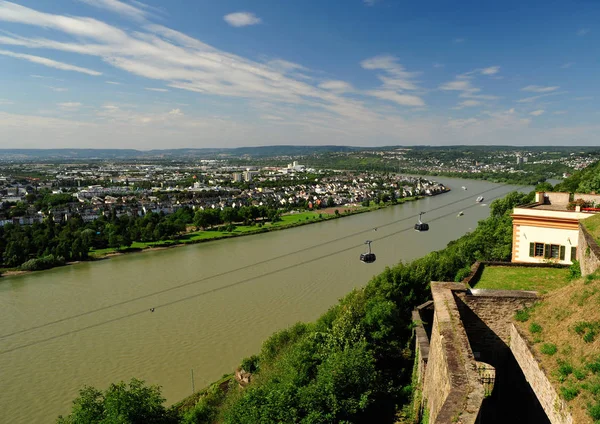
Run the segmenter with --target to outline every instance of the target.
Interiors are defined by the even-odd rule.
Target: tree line
[[[250,225],[280,220],[281,211],[275,206],[243,206],[238,208],[226,207],[221,210],[217,208],[199,209],[195,211],[189,207],[183,207],[171,214],[151,212],[141,216],[123,214],[120,217],[115,209],[93,221],[85,222],[77,213],[64,222],[55,222],[52,216],[47,217],[43,222],[26,225],[7,224],[0,228],[0,256],[4,267],[20,267],[27,270],[39,270],[73,261],[88,260],[90,249],[103,249],[108,248],[125,249],[131,246],[134,241],[145,242],[155,242],[173,239],[186,232],[189,225],[206,230],[226,224],[226,230],[233,230],[235,222]]]

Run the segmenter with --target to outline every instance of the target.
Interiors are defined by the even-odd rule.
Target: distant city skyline
[[[25,0],[18,2],[0,1],[0,148],[110,148],[151,149],[233,147],[268,145],[337,145],[360,146],[409,145],[600,145],[599,64],[600,4],[593,2],[547,2],[543,0],[491,2],[434,0],[425,4],[395,0],[347,0],[343,2],[262,0],[258,2],[238,0],[203,2],[188,0]]]

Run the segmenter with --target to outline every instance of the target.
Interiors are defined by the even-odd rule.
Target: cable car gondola
[[[376,261],[376,256],[375,254],[371,252],[371,245],[372,241],[368,240],[364,243],[368,245],[368,249],[367,253],[364,253],[360,255],[360,260],[365,263],[372,263]]]
[[[423,231],[427,231],[429,230],[429,226],[427,223],[423,223],[421,219],[421,216],[426,212],[420,212],[419,217],[418,223],[416,224],[415,224],[414,228],[415,230],[420,232]]]

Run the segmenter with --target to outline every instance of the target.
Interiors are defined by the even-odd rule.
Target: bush
[[[520,322],[524,322],[528,321],[530,317],[530,312],[526,309],[522,309],[524,310],[518,310],[515,315],[515,320]]]
[[[572,374],[574,369],[571,363],[570,363],[566,361],[558,360],[559,367],[557,371],[558,371],[558,375],[561,382],[566,380],[568,376]]]
[[[574,260],[572,264],[569,266],[569,270],[568,279],[570,280],[574,280],[580,278],[582,274],[581,273],[581,269],[579,261],[575,260]]]
[[[585,379],[587,376],[587,371],[584,369],[574,369],[573,372],[573,374],[577,380],[581,381]]]
[[[569,401],[573,400],[579,393],[580,389],[574,386],[562,386],[560,389],[561,396],[562,396],[564,400]]]
[[[38,271],[53,268],[53,267],[65,265],[65,258],[61,256],[57,257],[53,255],[48,255],[43,257],[29,260],[23,263],[20,267],[21,270],[26,271]]]
[[[600,420],[600,402],[596,401],[595,403],[591,404],[589,404],[588,409],[588,413],[593,420]]]
[[[599,374],[600,372],[600,355],[593,360],[594,361],[589,362],[586,364],[586,368],[595,374]]]
[[[534,334],[539,333],[541,333],[542,329],[542,327],[538,324],[534,322],[533,322],[530,324],[529,331]]]
[[[258,369],[259,361],[259,357],[256,355],[252,355],[251,357],[243,359],[241,365],[241,369],[249,373],[254,373]]]
[[[541,347],[540,349],[541,353],[552,356],[552,355],[556,354],[557,350],[557,346],[555,344],[549,343],[544,343]]]

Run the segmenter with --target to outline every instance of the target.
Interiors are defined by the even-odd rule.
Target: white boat
[[[466,190],[468,189],[464,186],[462,186],[463,191],[464,190]]]
[[[462,211],[460,212],[459,212],[457,216],[459,217],[464,215],[464,212]]]
[[[479,203],[483,202],[484,198],[483,196],[479,196],[476,200],[477,203]]]

